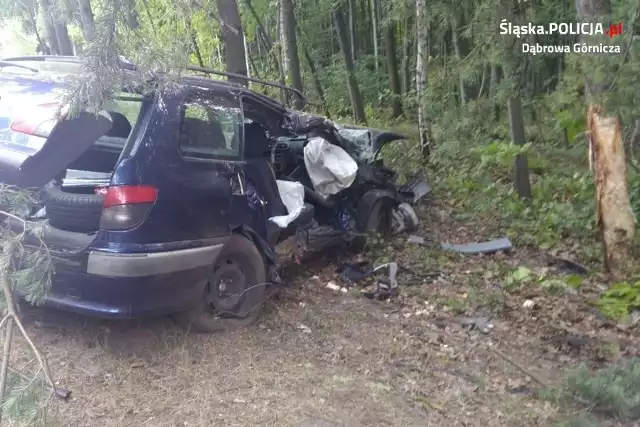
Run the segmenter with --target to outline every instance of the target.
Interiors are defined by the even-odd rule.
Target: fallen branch
[[[490,351],[497,355],[517,369],[527,376],[534,380],[537,383],[544,388],[548,388],[546,382],[536,375],[530,372],[525,368],[503,353],[499,350],[493,347],[488,347]]]

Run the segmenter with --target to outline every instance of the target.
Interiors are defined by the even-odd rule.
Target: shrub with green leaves
[[[623,282],[614,284],[602,294],[597,304],[603,314],[616,319],[620,319],[625,317],[635,310],[640,310],[640,281],[634,282]]]

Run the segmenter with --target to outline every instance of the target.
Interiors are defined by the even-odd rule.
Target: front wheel
[[[194,310],[176,316],[179,323],[197,332],[208,333],[245,326],[256,320],[265,301],[266,273],[264,259],[252,241],[240,234],[233,234],[230,240],[225,245],[216,261],[207,284],[202,304]]]
[[[366,246],[368,237],[375,234],[379,234],[385,236],[390,233],[391,225],[391,209],[388,204],[383,200],[379,200],[373,205],[363,229],[358,231],[364,235],[356,236],[349,246],[350,250],[357,253],[363,252]]]

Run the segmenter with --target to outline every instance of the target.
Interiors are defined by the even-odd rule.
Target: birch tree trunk
[[[282,70],[284,76],[287,76],[289,73],[290,64],[287,56],[285,53],[285,41],[286,37],[284,33],[285,31],[285,23],[286,19],[285,14],[285,7],[283,7],[284,0],[280,0],[278,7],[277,33],[279,42],[277,47]]]
[[[417,45],[416,86],[418,105],[418,125],[420,136],[420,143],[422,155],[426,160],[430,157],[432,143],[430,118],[428,116],[426,94],[428,80],[427,75],[428,47],[429,43],[426,10],[426,0],[416,0],[416,11]]]
[[[372,34],[374,54],[375,66],[375,70],[378,71],[379,63],[378,32],[378,6],[376,0],[371,0],[371,12],[372,30]]]

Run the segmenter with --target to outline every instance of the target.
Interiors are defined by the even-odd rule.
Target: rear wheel
[[[177,316],[179,323],[197,332],[208,333],[245,326],[256,320],[265,301],[266,271],[263,257],[250,239],[238,234],[233,234],[229,242],[225,245],[214,266],[207,284],[202,304],[194,310]]]

